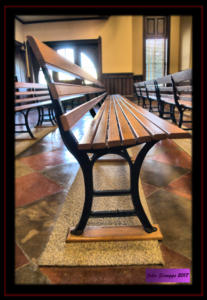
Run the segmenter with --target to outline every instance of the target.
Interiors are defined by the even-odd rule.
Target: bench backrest
[[[176,103],[180,97],[180,94],[186,94],[191,95],[192,89],[192,71],[193,70],[190,69],[175,73],[159,78],[157,78],[154,80],[157,91],[160,98],[165,97],[172,96]]]
[[[51,100],[50,96],[47,85],[36,83],[19,82],[15,82],[15,103],[23,104],[28,103],[39,101]]]
[[[51,97],[53,108],[55,112],[56,120],[58,126],[64,143],[68,149],[75,157],[79,162],[82,167],[87,165],[88,158],[87,154],[80,152],[79,147],[78,149],[79,143],[74,131],[71,130],[73,126],[83,115],[89,111],[94,117],[96,114],[94,106],[101,103],[107,95],[103,86],[102,83],[88,74],[78,66],[70,62],[55,51],[43,43],[33,36],[28,36],[27,38],[28,50],[33,52],[34,56],[36,59],[44,74]],[[80,97],[80,95],[85,96],[87,102],[65,113],[61,101],[65,99],[70,99],[75,96]],[[78,78],[80,83],[77,84],[77,79],[72,81],[69,83],[54,82],[52,77],[49,72],[49,68],[57,72],[64,72]],[[89,100],[91,94],[95,94],[95,98]],[[89,81],[91,84],[86,84],[85,80]]]
[[[181,97],[182,99],[182,95],[186,96],[192,97],[192,69],[190,69],[172,74],[172,83],[175,90],[180,99]]]
[[[135,90],[138,96],[145,96],[150,99],[150,96],[156,96],[158,101],[164,97],[170,97],[178,104],[177,100],[182,99],[186,99],[190,100],[192,97],[192,69],[188,69],[180,72],[177,72],[173,74],[171,74],[151,80],[139,82],[134,83]]]
[[[70,129],[88,110],[90,110],[106,96],[105,90],[103,87],[102,83],[97,80],[87,73],[82,69],[78,66],[72,63],[60,55],[55,51],[40,41],[36,38],[32,36],[28,36],[27,38],[29,46],[31,47],[32,51],[44,73],[48,86],[54,106],[56,118],[60,120],[59,126],[62,126],[65,131]],[[97,94],[101,93],[101,95],[77,107],[70,112],[64,113],[61,103],[61,100],[68,99],[72,96],[76,95],[78,96],[82,95]],[[50,69],[57,72],[62,72],[74,75],[77,78],[81,79],[81,84],[68,83],[54,82],[48,71]],[[84,80],[90,81],[91,85],[85,85]]]

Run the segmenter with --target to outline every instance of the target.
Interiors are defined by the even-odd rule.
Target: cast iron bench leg
[[[139,177],[142,164],[145,157],[147,153],[158,141],[153,141],[145,144],[145,145],[138,154],[136,158],[134,163],[131,168],[131,174],[130,178],[131,180],[132,200],[136,214],[143,226],[145,231],[149,233],[150,233],[157,230],[156,228],[151,225],[147,217],[143,208],[140,200],[139,189]]]
[[[176,119],[174,113],[175,106],[174,105],[170,105],[170,113],[172,121],[176,124],[177,124]]]
[[[85,200],[81,217],[78,224],[76,226],[74,230],[71,230],[71,234],[77,235],[81,235],[82,234],[85,227],[89,218],[91,211],[92,204],[93,198],[93,187],[92,168],[92,164],[90,163],[89,162],[88,166],[83,165],[81,166],[84,177],[85,189]]]

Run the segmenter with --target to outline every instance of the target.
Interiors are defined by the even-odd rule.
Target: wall
[[[43,23],[32,24],[24,25],[24,39],[26,40],[26,35],[34,35],[42,41],[66,40],[93,39],[97,39],[100,35],[102,38],[102,73],[132,72],[132,16],[112,16],[107,20],[99,20],[81,21],[65,22]]]
[[[17,20],[15,18],[15,40],[22,43],[24,42],[24,25]]]
[[[133,16],[132,19],[132,64],[132,72],[135,74],[133,75],[138,75],[143,74],[143,16]]]
[[[171,16],[170,19],[170,60],[169,73],[174,73],[179,71],[180,53],[180,16]]]
[[[97,39],[100,35],[102,38],[102,73],[133,73],[140,76],[143,72],[143,16],[112,16],[106,20],[75,21],[71,22],[62,22],[44,23],[23,25],[19,22],[15,20],[15,39],[21,42],[23,42],[29,34],[34,35],[39,39],[43,41],[87,39]],[[190,17],[170,16],[170,65],[169,72],[173,73],[185,68],[191,67],[192,63],[192,51],[189,51],[192,41],[190,38],[190,25],[192,29],[192,19],[190,23]]]
[[[132,72],[132,16],[114,16],[109,18],[100,34],[102,38],[102,69],[103,73],[117,73]]]
[[[180,70],[184,70],[190,68],[192,68],[192,16],[182,16],[180,20]]]

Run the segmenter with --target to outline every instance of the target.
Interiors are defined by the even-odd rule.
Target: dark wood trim
[[[142,74],[138,75],[134,75],[133,77],[133,81],[136,82],[140,82],[144,81],[144,75]]]
[[[34,24],[41,23],[58,22],[73,21],[77,21],[94,20],[106,20],[110,17],[108,16],[91,17],[84,17],[84,16],[80,18],[72,18],[56,19],[43,20],[31,21],[24,21],[20,19],[20,18],[16,16],[15,18],[20,22],[23,24]]]
[[[167,18],[167,26],[168,42],[168,47],[167,52],[168,50],[167,57],[167,74],[165,75],[168,75],[170,70],[170,37],[171,37],[170,33],[171,23],[171,19],[169,15]]]
[[[17,20],[22,24],[24,24],[22,20],[17,16],[15,16],[16,21]]]
[[[145,45],[145,16],[143,16],[143,34],[142,32],[143,36],[143,80],[146,80],[146,74],[145,59],[146,61],[145,48],[146,48]]]
[[[21,48],[22,51],[25,51],[25,44],[20,42],[16,40],[15,41],[15,47]]]
[[[101,81],[103,84],[108,94],[121,94],[127,96],[133,96],[134,91],[133,90],[133,85],[134,81],[133,77],[133,73],[125,72],[127,73],[103,73],[101,77]]]
[[[101,36],[99,36],[98,41],[98,53],[99,65],[98,80],[101,80],[102,74],[102,40]]]
[[[131,72],[126,72],[124,73],[104,73],[101,75],[105,76],[109,76],[113,77],[112,76],[116,77],[119,76],[123,76],[121,77],[126,76],[133,75],[133,73]]]
[[[54,49],[58,49],[59,47],[63,47],[67,45],[73,46],[77,46],[94,45],[98,45],[99,39],[85,39],[81,40],[68,40],[52,41],[44,41],[45,44],[50,47]]]

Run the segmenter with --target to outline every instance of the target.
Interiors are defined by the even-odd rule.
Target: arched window
[[[70,48],[61,48],[63,49],[58,49],[57,52],[62,56],[67,59],[71,62],[74,63],[74,49]],[[75,79],[75,76],[60,72],[58,72],[58,79],[61,80],[71,80]]]
[[[81,65],[82,69],[83,69],[89,74],[93,77],[97,79],[98,75],[97,76],[97,71],[94,64],[90,58],[83,52],[81,52]],[[91,83],[89,81],[85,80],[85,83],[87,84]]]
[[[58,49],[57,52],[62,56],[69,60],[70,62],[74,63],[74,50],[71,48],[64,48],[62,49]],[[62,72],[58,72],[58,78],[60,81],[63,80],[71,80],[75,79],[75,76],[67,74]],[[46,84],[46,81],[42,70],[41,67],[38,76],[38,82],[42,84]],[[52,70],[49,70],[50,75],[52,76]]]
[[[41,84],[47,84],[47,82],[46,82],[44,74],[41,68],[40,68],[38,76],[38,82]],[[52,70],[49,70],[49,72],[52,78]]]
[[[80,63],[80,67],[93,77],[97,79],[98,78],[98,74],[95,63],[94,62],[83,50],[82,52],[83,46],[80,50],[76,45],[76,48],[70,48],[66,47],[64,48],[60,48],[56,50],[59,54],[71,62],[79,65]],[[76,78],[75,76],[71,74],[72,75],[62,72],[58,72],[57,74],[58,78],[57,79],[61,81],[68,81],[73,80]],[[39,83],[45,84],[46,83],[44,75],[42,70],[41,67],[38,75],[38,79]],[[90,82],[86,80],[85,79],[85,84],[90,84]],[[50,70],[50,74],[52,77],[52,70]],[[76,58],[77,61],[75,61],[75,56]]]

